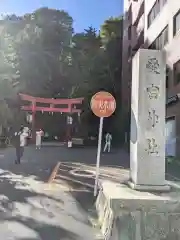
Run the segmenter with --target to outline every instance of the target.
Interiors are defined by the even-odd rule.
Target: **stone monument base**
[[[156,192],[154,191],[161,192],[169,192],[171,189],[172,188],[168,185],[145,185],[135,184],[134,182],[130,181],[128,181],[128,183],[129,187],[130,187],[135,190],[140,191],[151,191]]]
[[[100,228],[105,240],[117,240],[121,239],[132,240],[158,240],[162,239],[167,240],[173,240],[180,239],[180,183],[168,182],[171,187],[171,191],[165,193],[143,192],[134,190],[125,183],[116,183],[109,181],[102,181],[100,190],[96,202],[96,207],[98,214]]]

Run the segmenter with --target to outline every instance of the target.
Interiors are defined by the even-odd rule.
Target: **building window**
[[[166,70],[166,89],[170,88],[169,87],[169,71],[170,73],[169,68],[167,65]]]
[[[128,58],[132,57],[131,56],[131,46],[129,46],[128,49]]]
[[[164,6],[167,1],[168,0],[161,0],[160,3],[161,8]]]
[[[174,16],[173,21],[173,31],[174,37],[180,29],[180,11]]]
[[[128,70],[130,74],[132,71],[132,63],[130,63],[132,62],[128,63]]]
[[[149,49],[153,49],[160,50],[164,48],[164,47],[168,42],[168,27],[167,25],[164,29],[155,40],[149,47]]]
[[[128,19],[130,22],[132,15],[132,4],[131,4],[128,11]]]
[[[150,49],[156,49],[156,46],[155,41],[147,48]]]
[[[129,26],[128,29],[128,40],[131,40],[131,26]]]
[[[176,86],[179,82],[180,84],[180,59],[179,61],[175,63],[173,67],[174,83]]]
[[[155,4],[153,6],[148,15],[148,29],[152,23],[157,16],[160,12],[164,6],[167,1],[168,0],[156,0]]]

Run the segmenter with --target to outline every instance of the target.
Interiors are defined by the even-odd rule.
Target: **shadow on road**
[[[53,218],[55,218],[51,209],[48,209],[48,204],[53,203],[59,206],[61,204],[62,210],[64,202],[59,199],[54,198],[48,195],[43,193],[37,192],[30,188],[32,187],[21,178],[24,176],[18,175],[14,176],[13,173],[8,173],[6,172],[4,176],[1,172],[0,185],[0,230],[1,238],[5,240],[8,239],[15,239],[12,237],[19,237],[19,239],[30,240],[34,239],[43,240],[48,240],[52,238],[53,240],[66,238],[74,240],[79,238],[78,236],[69,230],[64,229],[53,222]],[[18,236],[13,234],[13,232],[17,234],[18,232]],[[57,209],[60,211],[60,208]],[[9,229],[11,230],[9,233]]]
[[[77,235],[60,227],[56,226],[52,226],[47,224],[40,223],[42,224],[37,225],[37,222],[31,219],[25,218],[27,219],[22,219],[15,217],[11,218],[5,217],[4,219],[3,217],[3,222],[9,221],[8,222],[8,224],[10,227],[12,222],[12,226],[16,221],[16,228],[19,227],[19,231],[23,231],[23,228],[26,229],[28,228],[32,236],[28,237],[21,237],[18,239],[25,240],[36,240],[34,239],[41,240],[50,240],[48,239],[58,240],[62,239],[75,240],[79,239]],[[5,239],[11,239],[9,238],[2,238]]]
[[[77,190],[77,185],[72,186],[71,190],[63,196],[57,198],[48,191],[41,189],[45,181],[47,181],[54,166],[57,161],[57,157],[58,153],[55,153],[55,157],[52,161],[53,153],[49,154],[43,153],[44,152],[31,153],[27,151],[21,165],[15,165],[12,160],[13,153],[5,155],[4,159],[0,159],[0,234],[3,240],[10,239],[20,239],[29,240],[35,239],[42,240],[51,239],[55,240],[66,239],[94,239],[91,237],[90,238],[85,237],[85,238],[78,234],[78,228],[80,232],[86,231],[82,234],[88,234],[88,231],[92,232],[88,219],[82,214],[77,212],[72,212],[73,204],[70,195],[76,198],[82,205],[86,209],[93,205],[94,198],[91,199],[92,196],[91,191],[86,194]],[[59,195],[63,195],[63,192],[59,192]]]
[[[94,187],[95,179],[96,167],[97,166],[88,164],[77,162],[61,162],[56,176],[53,182],[64,185],[68,185],[68,191],[70,191],[73,196],[79,203],[83,209],[87,212],[91,212],[95,209],[94,208],[96,197],[94,197]],[[107,166],[101,166],[99,179],[102,180],[109,180],[115,182],[122,182],[127,180],[129,176],[129,171],[121,167],[115,166],[109,166],[105,165]]]

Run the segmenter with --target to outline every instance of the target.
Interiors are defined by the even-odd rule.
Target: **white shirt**
[[[112,139],[112,135],[108,133],[106,135],[106,142],[109,142],[110,143]]]
[[[26,145],[26,138],[28,137],[28,133],[24,132],[20,134],[20,146],[23,147]]]
[[[15,134],[15,136],[19,135],[20,137],[20,146],[23,147],[26,145],[26,138],[28,137],[28,133],[27,133],[23,131],[24,132],[15,132],[14,136]]]

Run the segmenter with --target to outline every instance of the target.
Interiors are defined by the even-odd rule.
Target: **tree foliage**
[[[14,15],[4,17],[0,24],[0,84],[0,99],[2,99],[16,96],[18,92],[21,92],[36,96],[44,96],[51,97],[57,94],[62,94],[66,95],[65,90],[67,83],[66,70],[69,63],[68,57],[70,56],[70,46],[72,39],[72,35],[73,31],[72,26],[73,20],[66,12],[45,8],[41,8],[30,14],[27,14],[21,17]]]
[[[73,75],[79,78],[75,81],[77,85],[76,86],[73,93],[75,96],[79,96],[83,94],[87,98],[85,99],[86,103],[82,118],[87,125],[89,130],[91,125],[93,127],[89,131],[93,134],[97,133],[98,125],[98,118],[94,117],[90,109],[89,104],[92,95],[98,91],[103,90],[107,91],[111,93],[115,96],[117,104],[117,108],[116,112],[114,116],[105,121],[105,130],[113,132],[116,135],[120,134],[120,126],[121,104],[120,106],[121,98],[121,67],[122,33],[122,18],[111,18],[105,22],[103,26],[102,24],[100,33],[98,33],[91,27],[80,34],[77,34],[73,37],[74,49],[73,59],[75,63],[74,70],[76,74]],[[108,127],[111,125],[112,127]]]
[[[29,94],[36,95],[47,95],[51,96],[56,91],[61,90],[61,84],[65,78],[64,69],[66,63],[67,65],[67,57],[69,54],[69,48],[72,36],[72,19],[66,12],[45,8],[41,8],[31,14],[26,14],[24,17],[8,16],[4,19],[2,39],[5,39],[2,48],[4,55],[8,62],[19,76],[16,77],[18,84],[18,91],[22,91]],[[9,50],[6,46],[11,46],[11,53]],[[9,78],[13,79],[10,75]],[[5,71],[9,73],[11,71]]]
[[[73,19],[67,12],[48,8],[41,8],[32,13],[28,13],[23,16],[10,15],[4,17],[0,24],[0,100],[11,97],[13,98],[20,92],[26,93],[34,96],[55,97],[85,97],[84,109],[82,117],[83,123],[87,132],[93,132],[91,128],[93,120],[95,132],[98,125],[98,119],[92,115],[89,105],[90,99],[94,93],[100,90],[105,90],[111,92],[115,97],[118,104],[115,116],[109,119],[115,125],[116,120],[118,123],[120,109],[121,65],[122,31],[122,18],[111,18],[105,21],[99,33],[92,26],[80,33],[73,33]]]

